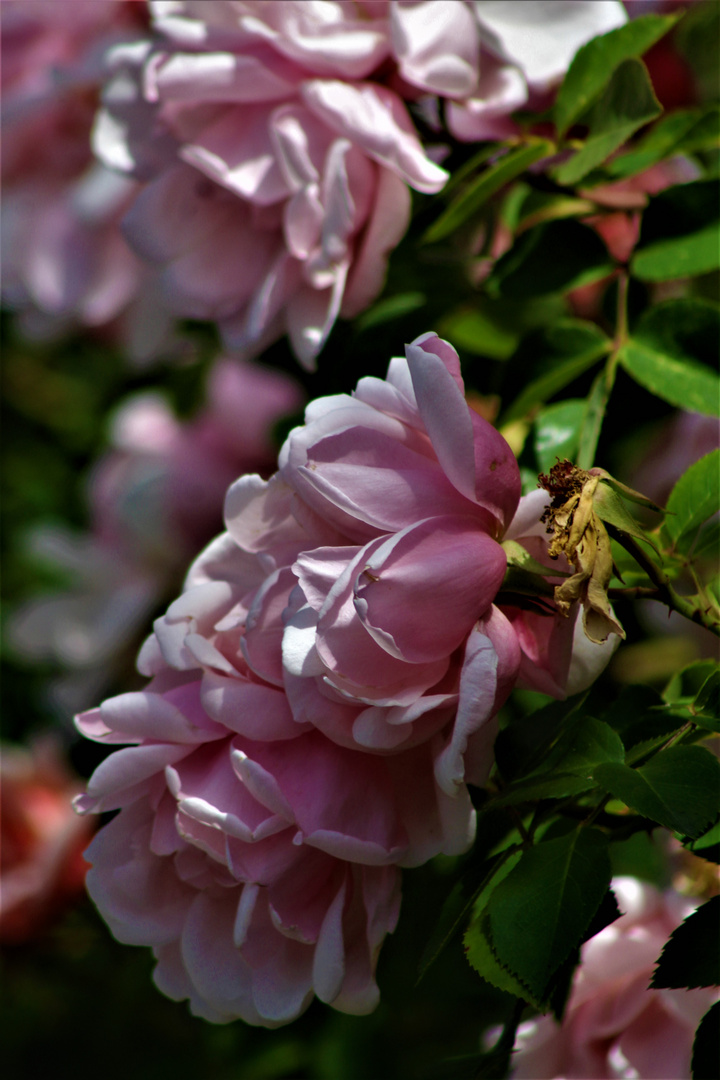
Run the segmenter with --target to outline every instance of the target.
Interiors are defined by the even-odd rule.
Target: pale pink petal
[[[467,97],[471,95],[477,83],[479,52],[479,38],[478,29],[468,6],[455,0],[426,0],[415,4],[394,3],[391,8],[391,36],[393,51],[403,78],[413,85],[445,97]]]
[[[504,552],[490,537],[478,530],[474,519],[434,517],[404,530],[385,542],[367,558],[354,586],[354,604],[362,623],[378,643],[393,655],[413,663],[433,661],[448,655],[461,644],[472,625],[489,606],[497,592],[504,576],[506,564]]]
[[[388,256],[401,240],[409,224],[411,207],[410,193],[405,183],[389,169],[380,168],[376,195],[370,220],[365,227],[360,244],[352,263],[341,307],[341,313],[344,318],[354,318],[369,306],[381,290],[385,280]]]
[[[623,25],[628,19],[623,5],[615,0],[589,4],[583,0],[565,0],[561,5],[552,0],[513,0],[512,4],[499,0],[475,0],[473,6],[481,28],[481,42],[505,59],[518,66],[532,85],[542,89],[561,79],[578,49],[590,39]]]
[[[310,80],[302,85],[302,97],[310,109],[329,124],[334,130],[350,139],[374,160],[390,169],[417,190],[430,193],[438,192],[444,185],[448,174],[425,155],[402,102],[390,91],[376,84],[352,84],[329,80]]]

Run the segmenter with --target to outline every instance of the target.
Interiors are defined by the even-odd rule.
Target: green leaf
[[[561,731],[584,702],[586,695],[579,695],[560,702],[552,702],[540,709],[512,722],[499,733],[495,743],[495,758],[502,777],[508,781],[525,776],[529,772],[538,768],[542,760],[559,736]]]
[[[504,966],[499,960],[488,939],[486,910],[488,902],[494,891],[520,861],[523,852],[515,850],[499,862],[474,899],[474,913],[463,939],[467,958],[472,967],[488,982],[502,990],[538,1005],[531,993]]]
[[[543,224],[522,233],[513,246],[497,263],[485,286],[490,293],[513,299],[543,296],[576,288],[609,275],[615,269],[615,263],[597,233],[589,227],[573,220],[559,220]]]
[[[624,499],[660,513],[664,512],[663,508],[643,494],[626,485],[619,481],[604,470],[597,471],[603,482]]]
[[[501,545],[506,555],[508,566],[517,567],[525,570],[530,573],[543,576],[547,576],[550,572],[547,567],[534,559],[523,545],[516,541],[512,540],[505,540]],[[555,576],[555,567],[552,572]]]
[[[554,975],[548,988],[547,998],[556,1022],[561,1023],[572,986],[573,977],[577,966],[580,961],[580,947],[573,950]],[[596,912],[582,937],[581,944],[593,937],[621,916],[614,892],[609,888],[606,892]]]
[[[583,469],[588,469],[593,466],[598,442],[612,387],[608,381],[605,368],[596,377],[586,399],[580,434],[576,464]]]
[[[720,68],[720,6],[715,3],[691,3],[682,19],[674,36],[674,44],[690,66],[693,74],[693,80],[700,100],[718,100],[718,72]]]
[[[606,172],[615,179],[623,179],[645,170],[675,152],[703,147],[712,143],[717,140],[717,107],[703,113],[700,109],[676,111],[662,117],[642,139],[630,150],[605,165]]]
[[[704,1016],[696,1032],[693,1047],[691,1068],[693,1080],[715,1080],[720,1074],[720,1002],[716,1002]]]
[[[593,502],[594,509],[601,520],[634,537],[651,543],[639,523],[632,517],[619,495],[606,483],[601,481],[597,487]]]
[[[638,740],[633,738],[633,731],[648,711],[654,707],[663,705],[663,700],[659,693],[650,687],[642,685],[632,685],[623,689],[607,711],[601,714],[602,719],[610,725],[619,735],[626,746],[632,745]]]
[[[621,739],[611,726],[590,716],[581,716],[576,718],[572,727],[564,731],[544,761],[542,767],[544,773],[565,772],[578,774],[589,779],[598,765],[604,762],[623,762],[626,750]]]
[[[427,302],[426,296],[420,292],[408,292],[383,299],[366,311],[356,320],[355,324],[357,331],[364,331],[386,323],[409,314],[423,307]]]
[[[674,675],[663,692],[663,699],[671,705],[693,702],[706,681],[717,669],[717,661],[710,659],[692,661]]]
[[[716,220],[703,228],[687,236],[658,242],[642,250],[637,251],[631,262],[630,267],[633,276],[647,282],[657,282],[697,276],[718,269],[720,265],[720,228]]]
[[[519,859],[519,851],[509,848],[486,865],[487,872],[480,878],[473,867],[454,886],[445,901],[434,929],[418,964],[418,982],[453,938],[478,902],[478,898],[489,895],[489,890],[497,884]]]
[[[667,507],[668,513],[664,523],[664,531],[676,547],[685,550],[689,548],[695,532],[701,524],[718,511],[720,507],[720,449],[716,449],[696,462],[679,478],[669,497]]]
[[[571,217],[586,216],[596,211],[596,204],[587,198],[577,198],[566,194],[538,191],[531,191],[523,201],[520,208],[519,219],[516,225],[518,231],[523,231],[547,221],[556,220]]]
[[[640,128],[658,116],[662,109],[654,94],[650,78],[644,65],[639,59],[629,59],[622,62],[614,71],[603,95],[595,107],[589,121],[589,134],[584,146],[568,160],[554,170],[554,177],[561,185],[574,185],[605,160]]]
[[[600,764],[594,773],[594,778],[609,792],[637,812],[671,829],[678,830],[691,837],[698,837],[717,814],[720,803],[720,763],[709,751],[697,746],[673,747],[660,752],[645,765],[635,769],[616,763]]]
[[[558,771],[550,775],[545,774],[519,782],[501,794],[492,798],[488,805],[488,810],[551,798],[563,798],[590,790],[594,785],[593,781],[575,773]]]
[[[572,62],[557,96],[554,108],[554,117],[558,132],[562,134],[583,115],[602,93],[617,67],[625,60],[641,56],[673,26],[678,16],[662,16],[650,14],[635,19],[620,27],[593,39],[578,50]]]
[[[696,698],[694,704],[694,712],[716,718],[720,718],[720,671],[716,670],[709,677],[703,685]]]
[[[676,406],[708,415],[717,415],[720,400],[720,380],[714,371],[700,362],[707,357],[712,364],[716,363],[718,337],[720,333],[720,309],[712,303],[693,299],[680,299],[666,302],[648,310],[634,329],[628,342],[620,348],[619,359],[627,372],[650,392]]]
[[[664,887],[667,871],[664,839],[660,844],[654,841],[653,834],[643,831],[634,833],[626,839],[616,841],[611,836],[610,855],[613,877],[622,876],[633,876],[652,883],[660,888]]]
[[[717,148],[720,143],[720,108],[717,104],[705,111],[696,124],[688,133],[681,138],[675,148],[676,152],[681,151],[686,153]]]
[[[480,295],[471,308],[462,308],[444,316],[437,327],[438,333],[452,342],[458,348],[472,354],[502,361],[508,359],[515,351],[524,334],[562,318],[566,307],[560,297],[549,300],[512,301]]]
[[[652,198],[643,216],[640,239],[630,266],[632,275],[646,281],[665,281],[706,273],[720,266],[720,218],[715,181],[701,180],[669,188]]]
[[[465,935],[464,944],[467,960],[482,978],[499,989],[527,1001],[539,1008],[540,1004],[529,989],[520,982],[500,961],[488,938],[487,929],[487,916],[472,922]]]
[[[692,545],[692,558],[694,562],[708,558],[715,558],[717,553],[720,548],[720,521],[714,520],[701,528],[696,539]]]
[[[536,418],[534,428],[534,448],[540,471],[548,472],[555,462],[555,458],[574,460],[578,448],[581,422],[584,415],[585,401],[580,399],[568,399],[546,407]]]
[[[499,151],[497,142],[492,141],[483,145],[477,153],[473,155],[458,168],[454,170],[446,183],[436,197],[445,199],[461,184],[491,158],[497,156]]]
[[[458,311],[445,317],[438,328],[440,336],[451,341],[457,349],[498,360],[507,359],[513,352],[517,345],[519,338],[517,332],[495,321],[480,309]]]
[[[549,140],[532,138],[527,144],[509,152],[497,162],[484,171],[466,188],[456,197],[424,234],[422,243],[433,243],[443,239],[458,229],[484,205],[486,201],[506,184],[526,171],[531,165],[554,152],[554,146]]]
[[[552,325],[529,336],[522,344],[515,359],[518,367],[525,367],[525,357],[531,355],[547,369],[524,388],[501,417],[500,426],[525,417],[531,409],[545,402],[585,372],[611,350],[611,341],[593,324],[582,320],[568,319],[560,319]]]
[[[671,935],[661,954],[650,985],[652,989],[694,988],[720,985],[720,896],[714,896],[684,920]]]
[[[544,998],[553,975],[578,944],[599,907],[609,885],[611,873],[606,838],[599,830],[582,827],[556,839],[543,841],[526,851],[517,866],[493,892],[488,905],[489,941],[499,961],[539,998]]]

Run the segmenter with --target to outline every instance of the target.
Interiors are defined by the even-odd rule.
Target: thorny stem
[[[698,624],[720,637],[720,619],[711,611],[694,607],[691,603],[676,592],[670,583],[669,577],[647,554],[638,542],[626,532],[610,527],[611,534],[633,557],[654,585],[654,597],[689,620]],[[626,595],[626,591],[620,590]]]

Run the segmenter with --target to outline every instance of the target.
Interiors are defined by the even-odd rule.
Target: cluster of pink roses
[[[428,333],[407,348],[407,359],[392,359],[386,380],[364,377],[353,394],[318,399],[307,408],[305,425],[291,432],[280,454],[280,470],[268,481],[244,475],[229,488],[224,507],[228,531],[212,542],[191,568],[183,594],[170,607],[141,651],[138,667],[153,680],[144,691],[120,695],[77,719],[82,733],[101,742],[135,744],[114,753],[97,769],[77,807],[84,811],[122,810],[88,849],[90,892],[119,940],[154,946],[158,987],[208,1019],[277,1025],[297,1017],[313,995],[345,1011],[366,1012],[376,1004],[375,963],[382,940],[398,919],[399,867],[419,865],[438,853],[460,854],[473,842],[475,819],[466,784],[484,782],[491,765],[496,713],[517,681],[560,696],[593,681],[612,650],[574,637],[574,620],[495,604],[507,563],[501,540],[513,538],[536,550],[545,495],[539,491],[521,500],[518,464],[504,439],[465,403],[457,355],[449,344]]]
[[[179,315],[217,321],[229,347],[256,352],[286,331],[299,361],[312,368],[337,316],[351,317],[366,308],[382,287],[387,256],[404,234],[410,217],[410,188],[430,194],[441,190],[448,176],[422,144],[406,102],[433,116],[433,99],[444,99],[448,127],[456,138],[473,141],[511,134],[510,111],[538,100],[560,81],[577,49],[590,38],[622,24],[627,18],[622,3],[465,0],[361,0],[339,3],[334,0],[150,0],[153,36],[109,50],[110,74],[94,133],[94,148],[101,162],[146,184],[125,219],[125,232],[135,251],[159,269],[166,304]]]

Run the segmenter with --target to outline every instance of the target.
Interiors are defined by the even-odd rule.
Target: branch
[[[671,585],[669,577],[647,554],[638,542],[627,533],[610,525],[606,525],[614,539],[629,552],[644,571],[655,587],[651,591],[646,588],[643,594],[658,600],[690,621],[698,624],[720,637],[720,623],[715,615],[710,612],[693,606],[688,600],[678,594]],[[636,590],[626,590],[632,592]]]

